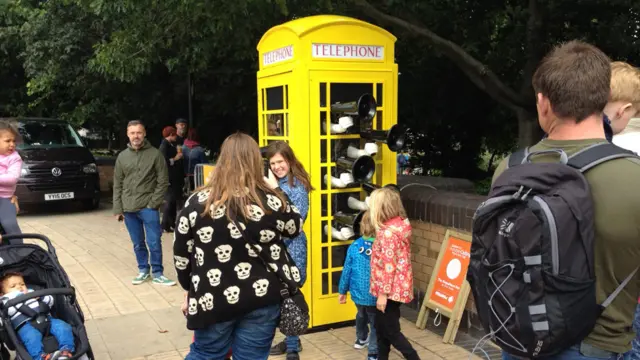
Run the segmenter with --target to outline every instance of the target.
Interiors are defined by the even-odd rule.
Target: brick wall
[[[470,233],[472,228],[472,217],[479,204],[486,198],[472,193],[473,187],[459,179],[451,179],[448,183],[446,178],[433,178],[425,177],[413,186],[401,186],[403,202],[411,221],[413,230],[412,243],[412,262],[414,274],[414,288],[415,300],[410,306],[418,311],[423,300],[447,229],[451,228],[461,232]],[[475,306],[471,296],[466,306],[471,323],[477,324],[475,320]],[[404,183],[406,179],[399,179],[398,184]]]

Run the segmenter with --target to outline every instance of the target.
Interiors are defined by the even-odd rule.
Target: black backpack
[[[592,331],[596,320],[635,274],[635,269],[601,305],[596,303],[594,264],[594,209],[588,183],[582,173],[606,161],[626,157],[636,157],[633,153],[608,143],[589,146],[570,157],[562,150],[548,150],[530,153],[528,149],[521,150],[509,156],[507,169],[496,180],[486,201],[481,204],[474,215],[471,255],[467,278],[471,286],[478,314],[487,335],[507,353],[527,358],[537,358],[556,354],[580,342]],[[559,163],[530,163],[531,156],[551,153],[561,156]]]

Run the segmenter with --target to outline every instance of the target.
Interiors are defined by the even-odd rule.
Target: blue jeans
[[[356,304],[357,311],[356,318],[356,338],[364,342],[367,338],[369,339],[368,350],[368,354],[373,355],[378,353],[377,336],[375,328],[375,322],[376,310],[375,306],[364,306]]]
[[[138,266],[140,272],[150,273],[149,257],[150,255],[151,268],[153,276],[156,277],[163,275],[163,263],[161,237],[162,232],[160,224],[160,220],[159,211],[155,209],[145,208],[135,212],[124,212],[124,222],[132,240],[135,254]],[[146,242],[145,239],[145,231],[146,233]]]
[[[301,351],[300,342],[299,336],[285,336],[286,352],[289,353],[297,353]],[[301,275],[300,286],[302,287],[306,280],[306,270],[303,272],[301,269]],[[306,268],[306,257],[304,263],[304,268]],[[298,264],[296,261],[296,265]]]
[[[11,204],[11,198],[0,198],[0,226],[1,224],[5,234],[21,234],[22,232],[18,224],[17,219],[17,213],[15,205]],[[11,244],[20,244],[24,242],[20,239],[11,240]]]
[[[35,329],[30,323],[26,323],[18,330],[18,334],[30,356],[35,360],[39,360],[43,354],[43,337],[39,330]],[[59,346],[58,350],[66,350],[72,353],[75,351],[75,344],[71,326],[62,320],[56,319],[49,317],[50,323],[50,333],[57,339]]]
[[[224,360],[231,346],[234,360],[267,360],[280,316],[280,303],[255,310],[237,319],[221,323],[217,323],[203,329],[194,330],[194,341],[190,347],[190,351],[184,360]]]
[[[633,323],[633,327],[636,332],[636,337],[632,341],[632,349],[624,355],[628,358],[624,360],[640,360],[640,304],[636,306],[636,310]]]
[[[544,358],[543,360],[629,360],[630,358],[625,354],[617,354],[607,351],[599,349],[585,343],[581,343],[581,344],[573,346],[561,353],[553,356]],[[503,360],[520,360],[519,358],[503,352],[502,357]]]

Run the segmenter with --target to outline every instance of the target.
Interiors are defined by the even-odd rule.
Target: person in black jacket
[[[169,186],[165,194],[165,202],[163,207],[162,226],[163,230],[167,232],[173,232],[174,226],[176,222],[176,215],[177,209],[181,207],[183,198],[184,174],[183,155],[176,142],[177,134],[176,129],[172,126],[168,126],[163,129],[163,139],[159,148],[165,159],[167,164],[169,180]]]
[[[301,232],[302,220],[299,211],[279,187],[275,176],[264,177],[262,157],[257,143],[247,134],[237,133],[223,141],[219,158],[208,186],[190,197],[179,215],[175,232],[174,259],[180,285],[188,292],[183,309],[187,318],[187,327],[194,331],[195,339],[186,360],[223,359],[231,347],[234,360],[267,360],[280,316],[281,290],[284,286],[290,289],[299,287],[299,271],[288,254],[282,237],[294,238]]]

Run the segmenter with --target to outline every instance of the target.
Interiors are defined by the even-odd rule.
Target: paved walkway
[[[116,222],[109,209],[84,213],[67,206],[56,209],[51,209],[22,215],[18,218],[23,232],[41,233],[51,238],[56,248],[61,263],[77,290],[78,300],[86,316],[86,325],[92,347],[98,360],[150,359],[159,360],[184,359],[193,334],[185,328],[185,321],[179,309],[183,293],[178,286],[169,288],[156,286],[149,283],[137,286],[131,285],[131,279],[137,272],[131,243],[123,223]],[[304,350],[300,357],[306,360],[326,359],[361,360],[365,358],[366,350],[355,350],[352,346],[355,334],[354,328],[344,328],[318,333],[308,334],[302,337]],[[414,324],[403,320],[403,331],[413,342],[422,359],[468,359],[469,353],[460,347],[442,344],[440,337],[430,332],[417,329]],[[175,273],[171,264],[171,236],[167,234],[163,235],[166,275],[175,279]],[[391,359],[402,359],[396,352]],[[271,359],[285,359],[282,355]],[[282,339],[280,334],[275,341]]]

